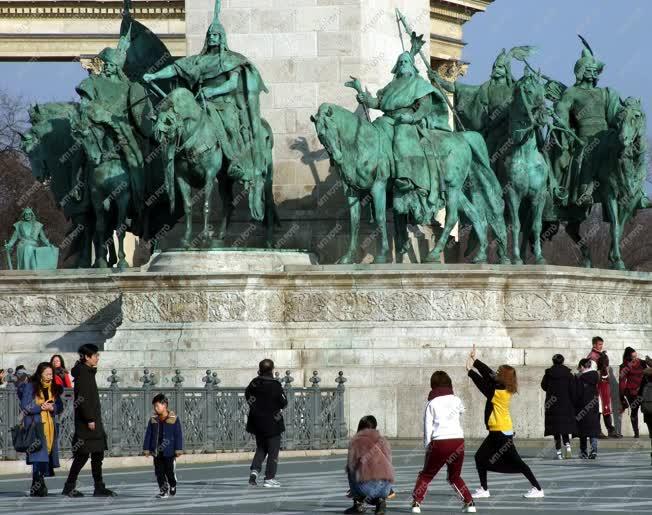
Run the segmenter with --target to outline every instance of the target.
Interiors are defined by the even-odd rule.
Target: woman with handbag
[[[36,372],[25,385],[21,401],[21,409],[24,414],[23,425],[26,431],[34,424],[37,437],[27,450],[27,464],[32,464],[32,485],[30,489],[30,496],[39,497],[47,496],[48,492],[45,483],[45,477],[54,476],[54,469],[59,467],[57,424],[55,422],[55,417],[63,411],[63,404],[60,397],[63,389],[53,381],[53,369],[51,363],[43,362],[38,365]]]

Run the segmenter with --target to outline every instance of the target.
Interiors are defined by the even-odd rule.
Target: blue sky
[[[526,44],[538,46],[539,51],[531,60],[532,64],[541,68],[544,73],[569,85],[575,81],[571,70],[582,49],[577,33],[585,36],[598,56],[606,65],[600,85],[614,87],[623,97],[633,96],[641,97],[648,112],[652,109],[652,61],[646,55],[652,45],[650,30],[652,26],[652,2],[648,0],[496,0],[486,13],[477,15],[465,26],[464,40],[468,43],[463,58],[472,63],[466,76],[462,78],[463,83],[478,84],[487,79],[494,59],[501,49]],[[75,96],[74,86],[87,76],[78,63],[0,63],[0,89],[15,95],[21,95],[28,101],[69,100]],[[647,121],[652,128],[652,112]]]
[[[650,55],[652,44],[652,0],[496,0],[485,13],[476,15],[465,26],[464,39],[467,43],[462,58],[471,63],[467,75],[460,81],[478,85],[489,77],[492,63],[501,49],[521,45],[535,45],[539,52],[528,61],[533,65],[541,68],[542,72],[568,85],[574,82],[573,67],[583,48],[577,34],[581,34],[588,40],[596,55],[606,65],[599,84],[615,88],[622,97],[632,96],[641,98],[648,114],[648,128],[652,127],[652,62]],[[521,72],[520,66],[514,66],[515,71]]]

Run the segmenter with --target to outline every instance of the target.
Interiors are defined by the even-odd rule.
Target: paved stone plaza
[[[25,496],[30,480],[26,477],[0,478],[0,513],[20,513],[24,515],[40,515],[44,513],[105,514],[166,513],[182,514],[227,513],[250,514],[259,513],[282,514],[340,513],[351,504],[344,495],[347,489],[344,473],[345,456],[323,458],[304,458],[282,461],[278,478],[284,486],[280,490],[247,487],[248,463],[179,466],[177,473],[179,483],[177,497],[166,500],[154,499],[157,490],[152,469],[135,469],[106,472],[106,483],[120,493],[120,497],[106,501],[89,497],[81,499],[69,499],[56,495],[43,499],[30,499]],[[543,500],[527,501],[520,496],[529,486],[522,476],[489,474],[489,487],[493,497],[477,501],[479,513],[518,513],[535,512],[544,514],[599,513],[652,513],[652,469],[648,452],[623,449],[602,451],[596,462],[574,459],[562,462],[553,461],[548,447],[544,450],[529,448],[520,450],[543,486],[547,496]],[[397,476],[397,497],[389,503],[388,513],[409,513],[410,494],[423,457],[419,451],[398,450],[393,454]],[[432,484],[422,513],[459,513],[460,505],[445,481],[445,474],[440,474]],[[479,486],[471,453],[467,452],[463,476],[472,490]],[[47,482],[51,492],[59,493],[63,484],[65,472]],[[92,490],[88,472],[82,478],[82,491],[88,494]]]

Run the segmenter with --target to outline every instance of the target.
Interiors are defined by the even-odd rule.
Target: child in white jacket
[[[431,390],[424,412],[424,442],[426,449],[426,457],[423,470],[419,473],[413,493],[412,513],[421,513],[421,505],[424,499],[429,484],[441,468],[446,464],[448,473],[448,481],[460,497],[464,503],[462,511],[466,513],[476,513],[476,508],[471,495],[465,483],[461,477],[461,473],[464,457],[464,437],[461,422],[461,416],[465,409],[463,403],[453,392],[451,379],[445,371],[436,371],[431,377]]]

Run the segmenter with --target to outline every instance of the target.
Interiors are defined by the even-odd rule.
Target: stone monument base
[[[30,368],[60,351],[69,366],[76,360],[74,352],[80,343],[95,342],[102,350],[98,383],[103,383],[113,367],[117,368],[125,386],[136,385],[146,366],[167,384],[178,367],[189,385],[200,385],[207,368],[218,372],[222,386],[245,385],[255,374],[258,362],[267,356],[275,361],[279,370],[291,369],[297,385],[308,385],[313,370],[319,370],[323,385],[333,386],[338,370],[345,371],[348,425],[354,430],[361,415],[375,414],[384,433],[391,437],[418,438],[422,429],[422,412],[433,370],[444,369],[452,376],[455,391],[468,406],[464,419],[466,437],[481,438],[485,433],[483,419],[484,399],[467,377],[464,364],[473,343],[477,346],[479,358],[495,368],[504,363],[517,367],[520,390],[513,403],[515,428],[520,437],[539,438],[543,435],[544,394],[539,383],[554,353],[561,352],[572,369],[589,352],[593,335],[603,336],[615,371],[612,397],[617,404],[617,368],[626,345],[636,348],[640,355],[652,354],[652,274],[549,266],[443,265],[376,265],[332,266],[283,264],[284,270],[244,271],[235,258],[230,271],[143,271],[119,273],[108,271],[38,274],[0,273],[0,368],[23,364]],[[628,419],[622,425],[623,434],[632,434]]]
[[[286,266],[299,265],[313,265],[317,263],[316,257],[307,251],[279,249],[251,249],[223,248],[214,250],[196,249],[172,249],[154,254],[148,265],[144,269],[151,273],[170,273],[201,272],[205,273],[236,272],[279,272],[284,270]]]

